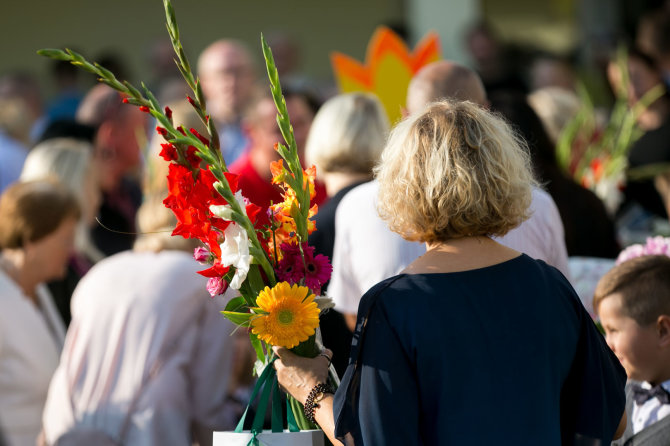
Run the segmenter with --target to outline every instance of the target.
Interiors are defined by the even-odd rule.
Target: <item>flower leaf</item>
[[[240,296],[233,298],[226,304],[225,311],[234,312],[238,312],[246,306],[246,302],[244,298]]]
[[[222,311],[221,313],[228,319],[235,324],[239,326],[243,326],[248,327],[250,323],[250,319],[255,315],[251,313],[245,313],[229,311]]]

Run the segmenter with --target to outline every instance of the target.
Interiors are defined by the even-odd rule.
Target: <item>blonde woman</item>
[[[89,270],[92,265],[104,257],[103,253],[97,249],[92,240],[91,233],[101,202],[101,193],[96,172],[92,163],[92,146],[85,142],[71,138],[52,138],[38,144],[29,153],[20,176],[21,181],[38,180],[52,178],[65,186],[76,196],[81,212],[81,217],[78,222],[75,238],[75,249],[69,261],[66,278],[49,282],[48,285],[60,314],[66,326],[70,323],[70,299],[79,279]]]
[[[307,165],[316,165],[318,177],[324,182],[329,199],[320,208],[315,220],[318,230],[310,235],[309,244],[315,248],[316,253],[326,255],[332,262],[335,237],[335,214],[341,199],[353,188],[372,179],[372,170],[378,161],[389,131],[389,123],[383,108],[377,97],[369,93],[350,93],[336,96],[328,100],[318,111],[310,128],[305,149]],[[331,310],[321,317],[321,332],[323,340],[333,352],[333,363],[339,375],[343,374],[347,366],[352,333],[348,328],[343,315],[339,311]]]
[[[437,102],[400,123],[392,132],[378,168],[380,213],[392,229],[407,239],[424,242],[428,251],[398,275],[378,283],[361,300],[348,369],[335,396],[324,385],[328,360],[322,356],[312,359],[299,358],[284,348],[274,349],[279,357],[275,364],[280,384],[306,406],[306,416],[313,417],[335,444],[398,445],[504,444],[527,445],[608,444],[623,420],[625,374],[566,279],[555,268],[493,241],[527,219],[534,181],[526,151],[503,120],[470,102]]]

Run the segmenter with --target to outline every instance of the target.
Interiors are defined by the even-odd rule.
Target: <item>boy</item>
[[[634,445],[665,446],[670,445],[670,364],[670,256],[643,256],[626,261],[616,266],[601,278],[595,290],[593,304],[605,331],[607,344],[618,357],[626,371],[629,379],[626,389],[627,401],[628,425],[622,438],[612,444],[629,446]]]

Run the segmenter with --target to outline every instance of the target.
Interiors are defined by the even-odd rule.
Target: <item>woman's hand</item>
[[[287,392],[303,405],[312,388],[319,383],[327,383],[328,369],[332,356],[332,352],[326,349],[320,355],[315,358],[308,358],[297,356],[288,349],[281,347],[273,347],[273,351],[277,355],[278,359],[274,362],[274,366],[277,371],[278,382],[283,388]]]

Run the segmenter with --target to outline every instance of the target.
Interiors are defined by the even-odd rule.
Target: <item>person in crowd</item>
[[[0,99],[18,99],[22,101],[27,108],[26,112],[21,118],[21,123],[26,129],[25,134],[22,134],[22,142],[28,145],[32,144],[42,132],[48,123],[48,119],[44,113],[43,100],[41,89],[39,84],[35,76],[27,72],[17,71],[5,75],[0,78]]]
[[[92,235],[94,242],[100,251],[108,255],[132,248],[135,231],[135,215],[141,202],[142,196],[138,172],[141,164],[140,148],[144,146],[147,126],[147,114],[143,113],[136,107],[123,104],[121,95],[102,83],[91,89],[82,101],[77,112],[77,122],[97,128],[94,145],[93,160],[103,198],[99,213],[100,224],[94,226]]]
[[[212,444],[212,430],[231,430],[234,426],[225,423],[224,403],[232,367],[230,342],[233,325],[219,315],[227,300],[222,297],[211,299],[206,289],[206,281],[195,273],[202,268],[192,257],[194,241],[169,235],[177,220],[162,204],[163,195],[148,196],[138,213],[138,225],[141,233],[136,240],[134,250],[111,256],[96,264],[79,283],[72,300],[72,319],[61,358],[51,383],[43,415],[44,437],[47,444],[97,444],[76,442],[97,432],[98,437],[105,436],[121,445],[173,445]]]
[[[468,101],[431,103],[426,109],[405,119],[392,130],[377,170],[380,213],[393,230],[407,239],[425,243],[428,250],[401,273],[374,286],[362,298],[349,367],[335,395],[323,384],[327,375],[327,357],[301,358],[284,348],[275,347],[277,376],[281,386],[305,405],[307,417],[314,418],[334,444],[434,445],[503,443],[518,445],[607,444],[625,428],[625,373],[564,276],[555,268],[496,242],[491,236],[501,236],[528,217],[535,182],[526,150],[503,119]]]
[[[242,120],[247,108],[252,103],[256,77],[254,60],[245,45],[238,41],[230,39],[223,39],[215,42],[210,45],[200,54],[197,66],[198,74],[207,103],[207,107],[213,119],[220,134],[220,144],[225,163],[229,165],[239,158],[245,151],[250,141],[242,126]]]
[[[54,178],[64,185],[77,197],[81,212],[81,217],[76,231],[74,252],[69,261],[67,274],[65,278],[48,282],[48,286],[60,314],[66,327],[69,325],[71,317],[70,310],[70,299],[79,280],[95,262],[101,260],[104,256],[95,246],[91,237],[91,229],[94,224],[101,201],[100,189],[92,162],[93,147],[88,143],[69,138],[55,138],[44,141],[33,148],[29,154],[23,167],[20,179],[26,181]]]
[[[335,215],[338,204],[348,191],[357,186],[372,179],[372,169],[378,161],[389,130],[389,123],[382,105],[374,95],[367,93],[350,93],[336,96],[327,101],[318,111],[310,129],[306,144],[305,153],[307,164],[316,166],[318,175],[325,185],[329,199],[320,209],[314,220],[317,228],[309,237],[309,244],[314,247],[316,253],[325,255],[332,259],[335,236]],[[320,325],[323,341],[333,352],[333,364],[341,377],[347,365],[351,335],[340,312],[333,309],[322,316]],[[322,288],[327,289],[327,282]]]
[[[73,248],[76,227],[80,217],[80,211],[76,197],[63,186],[50,180],[13,183],[0,197],[0,424],[8,446],[34,446],[40,432],[42,412],[50,380],[57,365],[65,334],[65,328],[45,284],[49,280],[61,278],[65,275],[67,262]]]
[[[28,153],[29,127],[27,117],[29,113],[27,106],[23,100],[18,98],[11,98],[7,99],[0,98],[0,160],[0,193],[13,183],[18,180],[22,168]]]
[[[228,166],[231,173],[239,174],[238,185],[244,196],[257,205],[265,209],[272,203],[278,203],[283,201],[280,187],[272,184],[270,163],[281,158],[274,147],[276,143],[284,141],[276,120],[277,111],[271,95],[263,95],[255,102],[245,120],[250,141],[248,150],[234,163]],[[287,108],[291,121],[300,159],[304,159],[305,144],[309,130],[315,115],[320,105],[316,99],[307,91],[285,89],[284,94]],[[325,187],[320,181],[315,184],[316,194],[313,202],[319,205],[327,199]],[[268,223],[266,213],[262,211],[258,218],[262,225]]]
[[[53,60],[51,63],[51,69],[52,81],[56,89],[56,93],[47,106],[46,115],[49,123],[60,120],[75,120],[76,112],[83,97],[83,95],[80,85],[80,68],[66,61],[58,60]]]
[[[524,55],[517,49],[505,43],[490,23],[479,21],[468,27],[464,35],[465,48],[473,64],[475,70],[481,79],[488,95],[496,91],[513,91],[527,92],[527,86],[520,73],[520,67],[525,66],[522,62]]]
[[[328,293],[334,300],[337,309],[344,314],[349,327],[353,332],[360,298],[375,283],[396,274],[425,252],[424,244],[408,241],[391,231],[377,213],[378,183],[373,181],[354,188],[340,202],[336,215],[336,236],[333,254],[333,271]],[[557,208],[549,194],[539,188],[534,188],[530,219],[508,232],[500,241],[504,244],[557,267],[564,275],[568,276],[568,264],[563,229]],[[418,112],[430,102],[448,97],[460,100],[468,100],[486,106],[488,102],[481,80],[471,69],[450,61],[439,61],[424,67],[410,83],[407,95],[407,110],[411,113]]]
[[[667,7],[652,10],[643,15],[639,21],[636,36],[636,45],[639,49],[653,58],[666,86],[670,88],[670,12]]]
[[[581,107],[581,102],[576,93],[559,87],[546,87],[535,90],[526,97],[529,104],[540,119],[549,138],[554,147],[558,144],[561,133],[565,127],[577,114]]]
[[[529,72],[529,84],[531,92],[539,89],[553,87],[561,88],[568,91],[575,92],[578,78],[573,65],[568,57],[554,54],[547,53],[536,56],[532,61]]]
[[[630,168],[634,168],[656,164],[670,162],[670,96],[666,93],[642,111],[638,118],[638,127],[644,132],[642,136],[634,142],[628,153],[628,163]],[[633,48],[628,51],[628,62],[629,78],[628,93],[630,106],[634,106],[649,90],[663,82],[653,58]],[[620,214],[636,204],[642,208],[646,213],[664,219],[668,218],[663,201],[654,186],[653,178],[640,180],[628,178],[624,190],[625,200],[620,209]],[[616,76],[611,76],[612,81],[616,83]]]
[[[544,129],[542,122],[528,103],[525,96],[521,94],[499,92],[490,97],[491,108],[500,113],[511,122],[528,145],[536,177],[549,193],[556,204],[564,227],[567,252],[569,256],[597,257],[615,259],[620,250],[613,222],[608,215],[604,205],[595,193],[578,185],[561,170],[556,160],[555,148]]]
[[[372,169],[378,161],[389,131],[390,125],[380,102],[372,93],[350,93],[336,96],[328,100],[320,109],[316,115],[309,132],[305,148],[305,156],[307,164],[316,166],[319,177],[324,183],[329,200],[320,208],[315,220],[318,230],[310,236],[310,244],[315,246],[317,252],[332,258],[335,234],[334,219],[337,206],[344,195],[354,187],[372,179]]]
[[[660,446],[670,444],[670,347],[670,258],[662,255],[637,257],[620,263],[604,275],[597,285],[592,301],[605,331],[607,343],[625,368],[629,381],[626,388],[628,425],[620,441],[615,444],[631,445]]]

